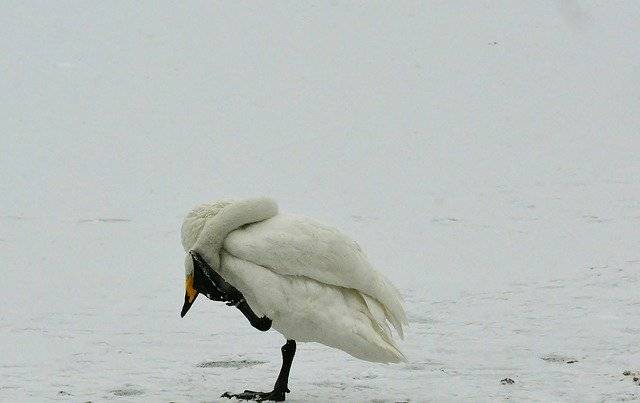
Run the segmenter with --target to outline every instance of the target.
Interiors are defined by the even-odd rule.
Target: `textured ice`
[[[180,224],[191,206],[212,200],[267,195],[277,200],[282,211],[309,215],[349,233],[404,294],[410,323],[402,347],[410,362],[398,365],[373,365],[317,344],[300,344],[292,367],[289,400],[354,401],[625,401],[639,399],[640,350],[640,161],[639,9],[632,1],[611,6],[569,0],[545,2],[426,2],[377,5],[360,3],[209,3],[200,5],[95,2],[81,7],[15,2],[0,8],[0,91],[4,100],[0,113],[0,401],[214,401],[224,392],[271,388],[279,368],[282,336],[254,331],[238,311],[201,299],[180,319],[184,279]]]

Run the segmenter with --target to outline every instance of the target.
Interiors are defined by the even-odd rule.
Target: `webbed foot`
[[[221,397],[232,398],[243,400],[264,401],[285,401],[285,392],[290,393],[289,389],[286,389],[286,391],[279,390],[275,390],[270,392],[261,392],[246,390],[244,392],[236,394],[232,394],[226,391]]]

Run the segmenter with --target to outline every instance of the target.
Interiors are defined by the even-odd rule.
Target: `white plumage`
[[[203,256],[209,265],[229,283],[240,291],[253,311],[260,316],[268,316],[272,321],[272,327],[288,339],[305,342],[317,342],[340,349],[359,359],[376,362],[397,362],[406,360],[394,340],[387,322],[391,323],[402,338],[402,325],[408,324],[399,292],[383,275],[372,268],[358,244],[337,230],[305,217],[278,213],[277,205],[271,199],[262,198],[234,202],[224,201],[196,207],[187,216],[182,227],[182,243],[186,252],[193,250]],[[187,274],[194,269],[187,254],[186,265]]]

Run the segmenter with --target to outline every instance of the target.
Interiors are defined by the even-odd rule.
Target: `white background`
[[[279,201],[281,210],[309,215],[338,227],[362,244],[374,264],[403,291],[411,324],[402,346],[411,363],[385,366],[358,361],[343,353],[316,344],[300,344],[291,377],[289,399],[456,401],[462,399],[614,400],[640,398],[640,387],[621,372],[640,370],[640,12],[639,2],[564,1],[290,2],[5,2],[0,11],[0,155],[0,400],[31,399],[189,401],[212,400],[224,392],[271,387],[280,365],[281,335],[254,331],[235,310],[200,300],[185,319],[179,319],[184,277],[179,231],[183,216],[195,204],[222,198],[267,195]],[[516,380],[514,385],[500,385],[505,376]]]

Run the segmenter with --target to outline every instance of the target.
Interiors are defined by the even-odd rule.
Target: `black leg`
[[[290,370],[292,363],[296,350],[296,342],[293,340],[287,340],[286,344],[281,348],[283,363],[278,377],[274,386],[274,391],[289,392],[288,387],[288,381]]]
[[[267,316],[259,317],[253,312],[243,297],[235,306],[240,310],[249,321],[253,327],[261,331],[266,331],[270,329],[272,322]]]
[[[272,392],[258,392],[246,390],[242,393],[236,394],[224,393],[221,397],[233,398],[246,400],[265,401],[285,401],[285,394],[289,392],[288,383],[289,374],[296,349],[296,344],[294,340],[287,340],[286,344],[281,348],[283,361],[281,369]]]

